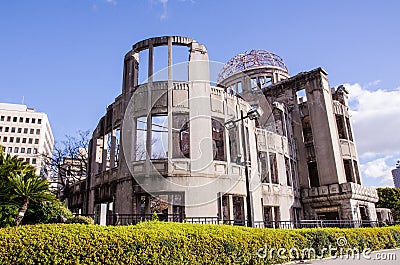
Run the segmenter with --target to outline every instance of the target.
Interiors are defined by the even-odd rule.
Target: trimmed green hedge
[[[303,249],[313,247],[318,252],[329,246],[337,247],[337,239],[344,236],[347,241],[346,248],[357,248],[361,251],[366,248],[373,250],[400,247],[400,227],[369,228],[351,229],[296,229],[291,230],[279,229],[261,229],[220,225],[202,225],[156,222],[145,222],[134,226],[104,227],[96,225],[63,224],[38,225],[4,228],[0,230],[0,264],[262,264],[287,262],[291,259],[287,254],[287,259],[280,259],[275,255],[265,258],[260,257],[256,252],[265,246],[268,251],[272,248],[283,248],[289,251],[292,248]]]
[[[70,218],[65,221],[66,224],[89,224],[93,225],[94,224],[94,220],[90,217],[86,216],[75,216]]]

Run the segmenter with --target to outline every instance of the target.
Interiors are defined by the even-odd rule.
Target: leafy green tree
[[[22,222],[22,224],[26,224],[49,223],[58,223],[63,221],[66,219],[74,217],[71,212],[64,204],[57,200],[49,202],[32,202],[29,206]]]
[[[52,218],[52,214],[56,214],[57,210],[67,215],[69,211],[62,208],[61,203],[56,200],[54,194],[50,193],[48,181],[40,176],[35,175],[35,168],[28,163],[16,156],[5,155],[0,147],[0,226],[20,225],[31,202],[34,207],[30,209],[31,216],[36,209],[36,218],[30,218],[39,222],[45,222]],[[42,218],[37,218],[39,214]],[[42,209],[42,215],[40,211]]]
[[[17,226],[21,223],[30,202],[53,201],[55,200],[55,195],[51,193],[49,189],[49,185],[48,181],[40,176],[34,175],[33,176],[25,173],[10,174],[12,175],[8,177],[9,182],[9,188],[10,200],[19,204],[19,212],[17,218],[16,216],[15,225]]]
[[[394,220],[399,221],[400,221],[400,188],[392,188],[386,187],[388,188],[378,188],[377,191],[378,192],[379,200],[377,204],[376,205],[377,208],[387,208],[391,209],[393,216]]]

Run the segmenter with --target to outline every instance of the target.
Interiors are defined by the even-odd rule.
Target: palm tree
[[[48,182],[40,176],[35,175],[35,168],[22,159],[16,156],[4,155],[1,146],[0,149],[0,199],[1,205],[13,205],[14,207],[18,207],[19,211],[18,215],[15,219],[15,225],[19,225],[23,218],[28,207],[30,201],[37,202],[50,201],[54,201],[55,197],[50,191]]]
[[[24,217],[26,211],[28,207],[30,201],[34,202],[51,201],[55,201],[55,196],[49,190],[49,185],[47,180],[40,177],[41,176],[27,174],[23,172],[21,173],[11,174],[8,179],[9,181],[9,188],[10,200],[16,202],[19,206],[19,213],[15,220],[15,225],[18,226],[21,222]]]

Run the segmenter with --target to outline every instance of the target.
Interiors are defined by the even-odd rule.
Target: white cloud
[[[393,167],[387,164],[387,160],[391,159],[393,157],[388,156],[388,157],[379,158],[372,161],[366,163],[360,166],[363,173],[363,176],[367,178],[372,178],[377,180],[379,185],[386,186],[393,186],[393,183],[391,171]]]
[[[389,90],[378,89],[373,91],[367,88],[378,85],[380,80],[368,83],[363,87],[358,84],[344,84],[349,92],[349,104],[351,111],[353,128],[360,158],[367,162],[361,165],[361,169],[364,177],[372,179],[380,185],[387,186],[393,186],[391,171],[394,167],[393,161],[400,156],[400,139],[399,135],[400,129],[400,88]]]
[[[167,4],[168,4],[168,0],[160,0],[158,1],[162,4],[163,8],[163,11],[160,17],[161,20],[166,19],[168,15]]]
[[[117,0],[106,0],[106,2],[110,4],[115,5],[117,4]]]
[[[345,85],[349,92],[349,103],[351,110],[353,127],[355,132],[358,150],[361,156],[365,155],[369,153],[386,155],[400,152],[400,139],[399,135],[400,129],[400,88],[390,91],[379,89],[375,91],[370,91],[361,87],[358,83],[351,85],[347,84]]]

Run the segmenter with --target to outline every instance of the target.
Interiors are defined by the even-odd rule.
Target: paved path
[[[325,265],[347,265],[345,264],[354,265],[362,265],[366,264],[383,265],[400,265],[400,249],[392,249],[389,250],[376,251],[364,256],[361,254],[359,258],[355,257],[339,257],[335,259],[329,259],[309,261],[301,262],[295,264],[302,264]]]

